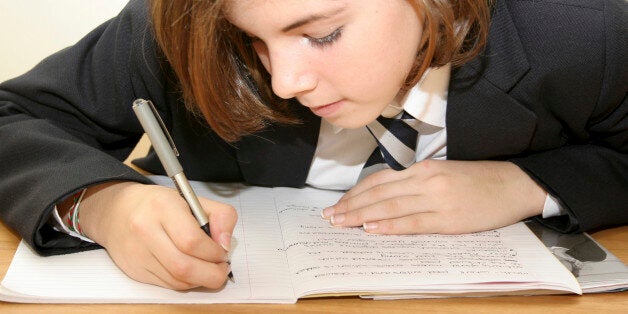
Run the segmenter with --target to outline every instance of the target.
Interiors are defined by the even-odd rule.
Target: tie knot
[[[402,170],[412,165],[415,161],[415,153],[418,136],[418,131],[411,125],[414,118],[404,111],[400,116],[393,118],[378,117],[377,120],[367,125],[367,128],[377,142],[379,150],[385,162],[393,169],[398,170]]]

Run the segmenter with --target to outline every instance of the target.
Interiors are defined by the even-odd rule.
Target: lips
[[[343,102],[342,101],[339,101],[331,103],[325,105],[314,107],[310,107],[310,110],[316,115],[322,117],[327,117],[332,115],[338,111],[342,106]]]

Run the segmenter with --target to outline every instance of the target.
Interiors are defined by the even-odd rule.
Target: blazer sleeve
[[[151,181],[120,162],[128,156],[143,133],[130,105],[135,98],[147,98],[163,106],[158,109],[168,124],[169,114],[165,107],[168,81],[149,25],[146,4],[143,0],[130,2],[119,15],[98,27],[77,43],[48,57],[26,74],[0,84],[0,188],[0,218],[39,253],[45,255],[66,253],[99,247],[51,229],[46,222],[55,203],[84,187],[113,180],[127,180],[147,183]]]
[[[563,232],[584,231],[607,226],[628,224],[628,103],[625,95],[628,90],[628,37],[626,33],[628,18],[625,6],[616,1],[606,1],[604,11],[604,44],[605,55],[599,57],[604,59],[604,66],[598,100],[592,108],[588,121],[583,128],[588,137],[587,141],[565,145],[559,148],[518,158],[512,160],[529,174],[550,193],[560,199],[568,215],[541,220],[544,224]]]

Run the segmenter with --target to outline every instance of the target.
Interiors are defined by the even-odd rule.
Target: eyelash
[[[317,38],[309,36],[305,36],[309,41],[312,46],[322,48],[326,47],[332,44],[339,39],[342,33],[342,27],[340,27],[328,35],[321,38]]]

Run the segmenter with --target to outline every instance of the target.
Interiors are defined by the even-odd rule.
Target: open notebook
[[[216,291],[201,289],[179,292],[137,282],[130,279],[117,268],[104,250],[99,250],[52,257],[39,257],[22,242],[0,287],[0,300],[15,302],[81,303],[293,303],[303,297],[350,294],[378,298],[534,294],[583,293],[577,280],[552,254],[523,223],[492,231],[463,235],[380,236],[367,234],[359,228],[333,228],[319,216],[321,209],[335,202],[342,193],[310,189],[248,187],[237,184],[214,184],[191,182],[198,195],[234,205],[240,217],[234,231],[231,260],[235,283],[229,282],[221,289]],[[172,185],[167,177],[152,177],[159,184]]]

